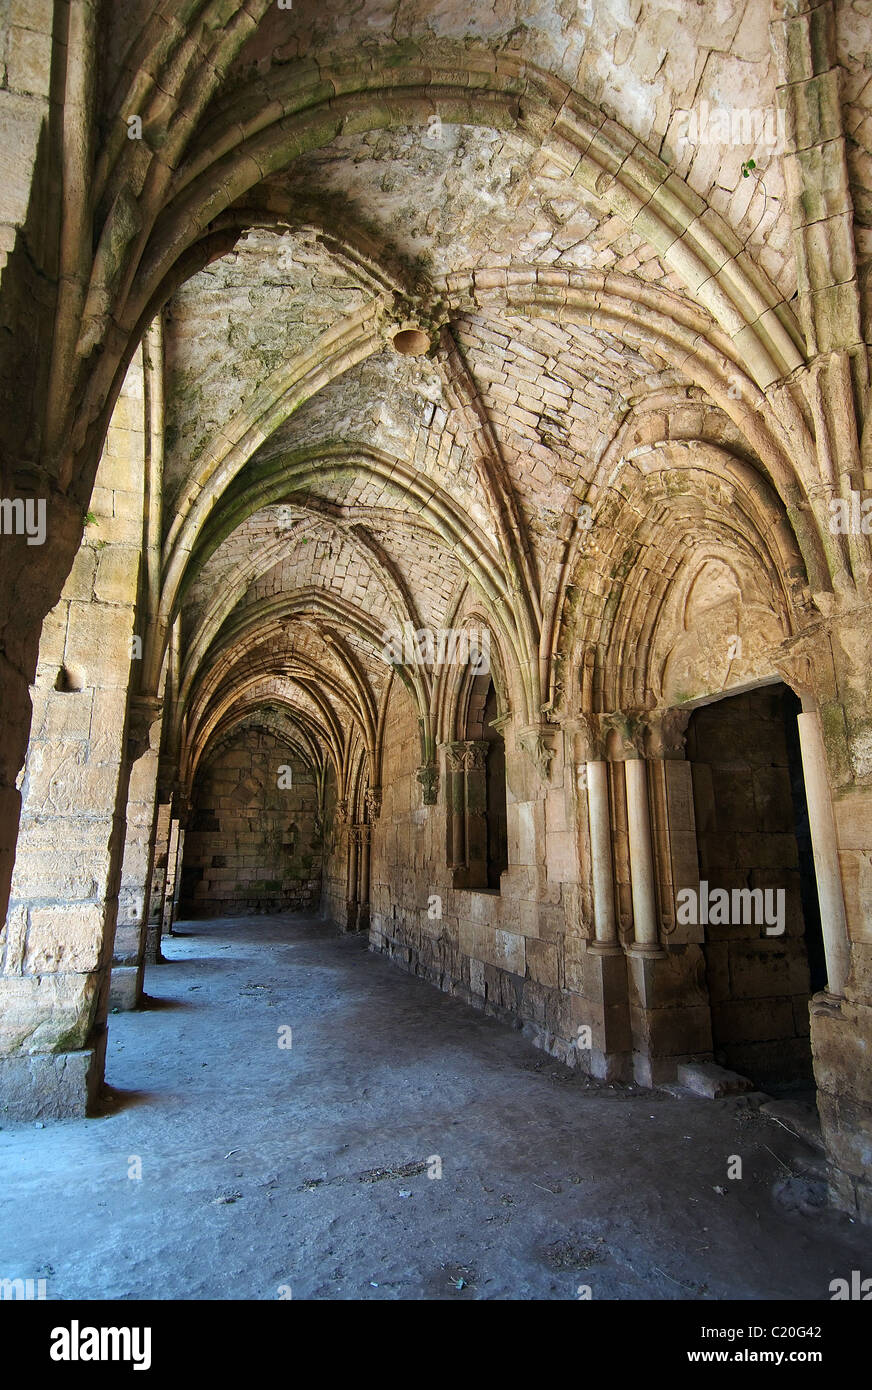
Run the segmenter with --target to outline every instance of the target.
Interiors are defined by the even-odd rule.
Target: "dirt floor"
[[[0,1128],[0,1277],[46,1278],[48,1298],[293,1299],[577,1299],[588,1288],[593,1299],[830,1299],[829,1281],[872,1264],[869,1233],[821,1206],[820,1164],[812,1148],[742,1098],[712,1101],[590,1082],[535,1049],[521,1036],[367,952],[366,943],[301,916],[182,923],[163,949],[172,962],[149,972],[149,1009],[111,1017],[107,1073],[115,1094],[103,1118]],[[743,1158],[742,1180],[726,1176],[732,1154]]]

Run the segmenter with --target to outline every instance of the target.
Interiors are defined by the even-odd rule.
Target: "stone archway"
[[[784,685],[768,684],[706,704],[693,712],[688,725],[685,748],[692,770],[700,881],[698,904],[715,1061],[753,1080],[760,1088],[813,1081],[808,1009],[810,996],[825,984],[826,976],[808,832],[808,814],[795,729],[799,701]]]

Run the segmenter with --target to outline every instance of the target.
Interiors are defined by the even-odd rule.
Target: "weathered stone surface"
[[[677,1082],[695,1093],[711,1099],[718,1099],[754,1090],[754,1084],[747,1078],[710,1063],[685,1063],[677,1065]]]

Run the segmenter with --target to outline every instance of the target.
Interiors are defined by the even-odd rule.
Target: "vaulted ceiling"
[[[169,186],[138,271],[141,306],[162,302],[165,402],[162,595],[150,642],[149,678],[155,687],[174,625],[181,658],[175,729],[190,772],[211,740],[256,709],[279,711],[314,758],[340,767],[353,741],[373,757],[390,682],[405,679],[426,725],[439,701],[435,671],[393,671],[382,650],[390,633],[489,616],[501,655],[505,701],[528,723],[546,710],[577,705],[583,649],[597,649],[603,701],[658,698],[651,667],[630,657],[633,631],[652,644],[665,591],[696,553],[736,551],[786,637],[834,574],[813,530],[781,524],[814,488],[812,452],[786,448],[784,421],[761,394],[804,361],[791,216],[780,149],[765,143],[777,124],[779,69],[769,4],[728,0],[503,0],[467,6],[447,0],[294,0],[293,5],[121,2],[112,5],[103,84],[115,113],[142,110],[146,145],[160,150],[159,122],[176,131],[199,79],[190,46],[214,55],[217,31],[239,32],[216,88],[169,168]],[[862,275],[869,254],[871,88],[853,5],[841,0],[838,36]],[[772,122],[724,143],[699,137],[699,125],[724,108],[769,114]],[[403,355],[393,340],[409,328],[427,334],[422,355]],[[170,98],[150,76],[173,68],[186,74]]]

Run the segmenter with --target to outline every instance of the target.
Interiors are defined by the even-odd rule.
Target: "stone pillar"
[[[167,867],[164,890],[164,902],[162,922],[162,936],[173,935],[174,912],[176,899],[176,886],[179,863],[180,822],[177,817],[171,819],[167,859]]]
[[[358,914],[358,864],[360,844],[360,826],[351,823],[348,827],[348,864],[346,906],[346,930],[350,932],[357,930]]]
[[[450,783],[449,843],[451,847],[450,860],[454,873],[454,886],[466,888],[487,888],[487,867],[486,760],[489,744],[481,740],[462,740],[447,746]]]
[[[589,1046],[579,1047],[577,1064],[591,1075],[611,1081],[625,1080],[629,1074],[632,1043],[628,1006],[628,978],[623,948],[619,942],[614,880],[613,831],[609,782],[610,766],[604,757],[603,741],[597,717],[584,715],[567,722],[565,728],[572,741],[571,765],[576,769],[574,802],[578,837],[579,883],[589,885],[589,894],[581,891],[578,898],[579,923],[567,918],[565,944],[565,994],[570,1030],[590,1028]]]
[[[850,955],[837,838],[827,771],[826,758],[819,717],[815,710],[798,714],[799,735],[825,952],[828,978],[828,994],[834,998],[842,998],[850,964]]]
[[[133,699],[128,740],[132,764],[127,804],[126,831],[119,896],[119,906],[111,976],[109,1009],[130,1010],[141,1003],[156,828],[156,792],[158,772],[162,706],[159,700]]]
[[[358,913],[357,930],[366,932],[369,928],[370,906],[370,865],[371,843],[371,826],[365,822],[359,827],[360,831]]]
[[[652,846],[646,759],[636,758],[627,760],[624,765],[626,784],[628,827],[634,931],[634,944],[628,949],[632,955],[660,957],[665,953],[659,943],[655,873]]]
[[[171,930],[177,919],[182,886],[182,872],[184,860],[184,849],[186,834],[186,828],[184,822],[180,822],[178,834],[178,842],[176,860],[175,880],[172,905]]]
[[[157,807],[151,888],[145,940],[144,961],[146,966],[164,963],[160,947],[163,928],[167,872],[172,815],[172,801],[161,799]]]
[[[91,499],[92,517],[59,603],[44,622],[33,699],[32,733],[23,778],[23,805],[8,918],[1,938],[3,953],[0,981],[0,1078],[5,1114],[11,1118],[82,1115],[89,1110],[102,1083],[111,963],[117,917],[129,775],[127,736],[128,695],[141,555],[144,476],[144,426],[141,355],[136,355],[115,408]]]
[[[622,949],[618,941],[614,894],[613,871],[608,781],[608,763],[602,759],[585,763],[587,775],[588,817],[589,822],[594,910],[595,939],[587,949],[600,954],[622,954]]]
[[[465,832],[465,781],[463,769],[462,744],[450,744],[446,749],[448,795],[447,800],[447,856],[448,866],[455,870],[464,868],[466,861]]]

